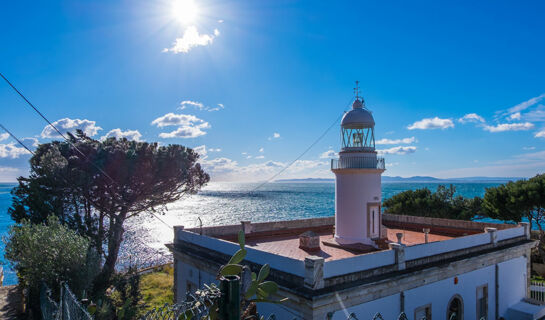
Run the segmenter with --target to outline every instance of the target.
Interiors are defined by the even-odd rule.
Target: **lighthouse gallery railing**
[[[385,169],[385,162],[384,158],[358,157],[348,157],[340,159],[331,159],[331,169]]]

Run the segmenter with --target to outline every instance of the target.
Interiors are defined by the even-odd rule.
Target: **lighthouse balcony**
[[[334,159],[331,160],[331,170],[342,169],[378,169],[385,170],[385,162],[384,158],[360,157],[346,157],[348,158]]]

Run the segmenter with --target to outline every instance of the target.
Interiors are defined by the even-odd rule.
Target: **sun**
[[[199,14],[199,9],[194,0],[174,0],[172,6],[172,13],[175,18],[182,23],[187,24],[194,23],[197,18]]]

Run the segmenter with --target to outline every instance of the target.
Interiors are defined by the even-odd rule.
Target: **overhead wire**
[[[115,180],[94,163],[69,139],[41,112],[40,112],[36,106],[29,101],[24,94],[20,91],[0,72],[0,75],[17,94],[42,118],[81,155],[106,177],[109,178],[112,183],[117,184]],[[262,182],[251,190],[248,193],[253,193],[279,176],[293,165],[314,147],[333,127],[340,119],[346,111],[342,112],[330,126],[299,155],[287,165],[273,175],[268,179]],[[166,222],[153,212],[148,210],[149,213],[170,229],[174,227]],[[34,153],[19,140],[15,138],[19,143],[25,147],[29,152]],[[216,211],[220,208],[217,208],[204,213],[204,214],[208,214]],[[13,138],[14,136],[2,126],[3,129],[10,134]],[[348,106],[351,105],[349,101]],[[347,107],[343,108],[346,110]],[[352,101],[351,97],[350,101]]]
[[[18,138],[10,131],[4,126],[1,124],[0,123],[0,127],[14,139],[25,149],[30,153],[34,155],[35,153],[29,148]]]
[[[16,136],[2,124],[0,124],[0,128],[1,128],[6,132],[15,140],[25,149],[33,155],[35,155],[35,154],[30,148],[26,146],[24,142]],[[137,237],[135,237],[131,240],[134,240],[145,246],[150,249],[154,250],[163,257],[167,257],[171,256],[169,254],[165,254],[163,250],[155,248],[150,247],[149,245],[145,243]]]

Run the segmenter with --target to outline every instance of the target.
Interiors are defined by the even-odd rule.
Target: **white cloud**
[[[102,128],[96,125],[95,121],[84,119],[77,119],[63,118],[52,123],[60,132],[64,134],[68,132],[74,133],[78,129],[82,130],[87,136],[91,137],[96,135]],[[41,138],[62,138],[50,125],[46,125],[41,134]]]
[[[209,151],[212,152],[220,152],[223,150],[220,148],[210,148]]]
[[[524,147],[521,149],[526,150],[534,150],[537,148],[533,146],[529,146],[531,147]]]
[[[11,136],[7,133],[2,133],[4,134],[0,134],[0,141],[2,141],[7,139]]]
[[[199,46],[206,46],[212,43],[213,41],[220,33],[218,29],[214,29],[213,34],[200,34],[196,26],[189,26],[184,32],[183,36],[180,38],[176,38],[171,48],[167,48],[163,49],[163,52],[182,53],[187,53],[193,48]]]
[[[9,158],[14,159],[18,158],[23,155],[28,155],[30,154],[26,149],[22,147],[18,147],[15,143],[10,143],[8,144],[0,144],[0,158]]]
[[[517,105],[508,109],[507,112],[510,114],[516,113],[524,110],[538,103],[545,98],[545,93],[544,93],[540,95],[532,98]]]
[[[260,153],[263,153],[264,152],[264,148],[262,146],[259,150]]]
[[[386,163],[386,167],[391,167],[398,166],[399,164],[399,162],[395,162],[393,163]]]
[[[274,132],[272,137],[269,137],[268,140],[271,140],[280,138],[280,134],[276,132]]]
[[[521,118],[521,113],[519,112],[518,112],[511,114],[508,118],[508,120],[520,120]]]
[[[170,126],[179,126],[176,130],[169,132],[163,132],[159,134],[159,137],[164,138],[193,138],[201,136],[207,134],[203,129],[211,128],[210,127],[209,123],[193,115],[169,113],[152,121],[151,124],[156,126],[160,128]]]
[[[523,131],[532,129],[535,126],[531,123],[529,122],[526,122],[522,123],[509,123],[499,124],[495,126],[485,125],[483,129],[490,132],[494,132],[515,131]]]
[[[225,106],[223,105],[224,104],[218,103],[216,107],[206,109],[211,112],[216,111],[218,111],[225,108]]]
[[[208,123],[203,120],[193,115],[185,114],[179,114],[169,113],[152,121],[151,124],[156,126],[160,128],[168,126],[188,126],[196,124]]]
[[[211,112],[216,111],[223,109],[224,109],[224,105],[220,103],[215,106],[216,107],[211,107],[207,106],[202,103],[197,101],[185,100],[181,102],[180,103],[180,107],[177,109],[183,110],[188,108],[189,107],[194,107],[195,109],[207,111]]]
[[[284,168],[286,164],[282,162],[272,161],[268,161],[241,166],[235,161],[224,157],[215,159],[202,161],[203,168],[211,175],[213,181],[262,181],[269,178]],[[331,177],[328,161],[308,160],[298,160],[277,179],[285,178],[312,177]],[[255,157],[256,160],[263,156]]]
[[[208,124],[206,123],[207,124],[203,124],[195,126],[183,126],[173,131],[169,132],[163,132],[159,134],[159,137],[164,138],[193,138],[205,135],[207,133],[201,129],[208,128],[209,128]]]
[[[377,150],[378,154],[384,155],[385,154],[393,154],[402,155],[406,154],[413,153],[418,149],[414,146],[396,146],[398,147],[394,147],[387,149]]]
[[[206,159],[207,157],[207,149],[205,145],[201,145],[201,146],[194,147],[193,150],[199,154],[201,159]]]
[[[110,131],[100,138],[100,140],[104,140],[111,137],[114,137],[118,139],[125,138],[129,140],[140,141],[142,136],[138,130],[129,130],[123,131],[119,128],[111,130]]]
[[[470,122],[475,123],[479,123],[477,122],[484,123],[485,121],[485,119],[481,116],[475,113],[470,113],[465,115],[457,120],[461,123],[466,123]]]
[[[414,137],[409,137],[411,138],[395,139],[388,139],[386,138],[376,141],[376,145],[383,145],[402,144],[409,144],[417,142],[416,138]]]
[[[539,122],[545,121],[545,106],[540,104],[535,109],[530,111],[526,113],[522,116],[524,120],[528,121],[532,121]]]
[[[28,146],[37,147],[39,144],[39,140],[37,138],[33,137],[26,137],[22,139],[21,139],[24,145],[25,144],[28,148]]]
[[[537,138],[545,138],[545,129],[542,129],[542,130],[536,133],[535,136]]]
[[[255,159],[263,159],[266,157],[263,155],[259,155],[261,156],[256,156]]]
[[[423,130],[430,129],[445,129],[449,128],[454,127],[454,122],[450,119],[442,119],[438,117],[433,117],[435,118],[425,118],[419,121],[417,121],[407,127],[410,130],[419,129]]]
[[[320,156],[321,159],[328,159],[333,158],[337,156],[337,153],[333,150],[330,149],[330,150],[323,152]]]
[[[195,107],[196,108],[200,110],[204,109],[205,106],[200,102],[188,100],[183,100],[185,101],[180,102],[180,106],[179,109],[181,110],[185,109],[189,106]]]

